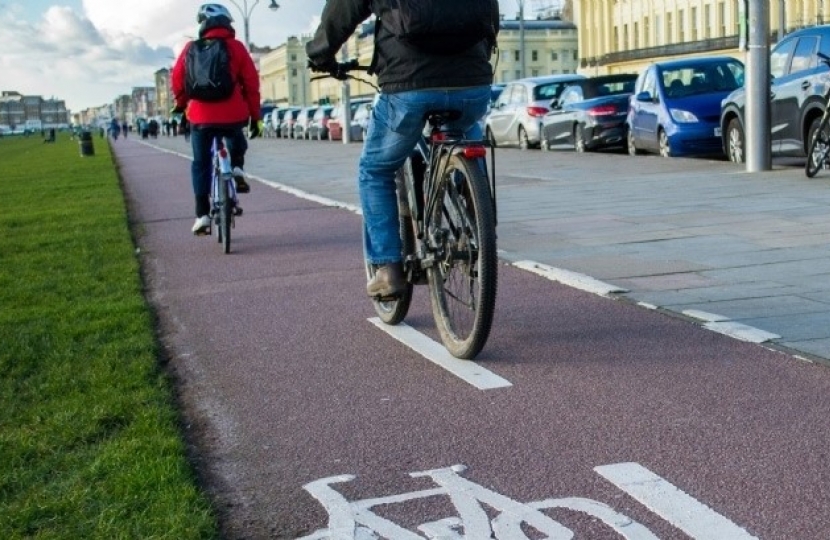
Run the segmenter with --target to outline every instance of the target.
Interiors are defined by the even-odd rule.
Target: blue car
[[[734,90],[742,86],[744,81],[744,64],[737,59],[727,56],[689,58],[655,63],[646,68],[637,79],[634,93],[630,98],[628,115],[626,120],[628,153],[636,155],[647,151],[657,153],[664,157],[714,154],[723,154],[720,120],[722,100]]]

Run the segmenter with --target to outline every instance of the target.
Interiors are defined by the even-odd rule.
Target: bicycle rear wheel
[[[218,213],[217,217],[218,221],[218,240],[222,243],[223,253],[227,254],[230,253],[231,245],[232,204],[229,191],[229,179],[223,176],[220,180]]]
[[[406,182],[404,176],[413,172],[409,159],[406,163],[396,174],[396,187],[397,185],[400,232],[402,244],[402,255],[405,261],[407,256],[414,253],[415,243],[410,211],[406,202]],[[379,318],[385,323],[391,325],[396,325],[403,321],[407,314],[410,306],[413,292],[413,284],[408,282],[404,293],[396,299],[387,301],[373,300],[373,306]],[[366,261],[367,278],[371,279],[374,275],[375,269],[373,265]]]
[[[486,176],[477,162],[458,155],[447,155],[437,165],[444,175],[440,178],[439,199],[427,219],[426,232],[435,244],[437,259],[427,272],[433,315],[443,343],[451,354],[461,359],[472,359],[479,353],[488,339],[494,314],[497,285],[497,263],[495,221],[493,203]]]
[[[830,123],[825,115],[815,121],[810,130],[810,143],[805,166],[805,170],[806,176],[812,178],[822,169],[827,167],[828,153],[830,150]]]

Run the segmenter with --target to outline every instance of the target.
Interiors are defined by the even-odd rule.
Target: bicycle
[[[426,114],[424,130],[411,155],[396,175],[402,256],[407,285],[403,294],[394,298],[376,298],[372,300],[377,314],[385,324],[396,325],[403,321],[409,310],[415,285],[428,285],[433,316],[443,344],[452,355],[462,359],[472,359],[480,352],[489,337],[495,308],[498,266],[496,247],[496,208],[495,159],[490,143],[485,140],[465,140],[462,133],[452,131],[446,126],[460,115],[460,111],[435,110]],[[368,69],[353,60],[338,65],[337,71],[326,75],[340,79],[353,78],[348,71]],[[366,261],[367,279],[371,279],[377,269]],[[491,148],[489,170],[487,164],[487,147]]]
[[[225,254],[230,253],[231,245],[231,230],[235,225],[235,218],[242,215],[242,209],[239,205],[228,151],[223,137],[213,137],[211,150],[212,162],[212,168],[210,201],[211,205],[210,216],[212,224],[215,223],[217,230],[217,241],[221,243]],[[212,225],[208,233],[212,235]]]
[[[827,84],[824,97],[825,104],[824,111],[820,119],[814,120],[811,126],[808,139],[810,142],[805,165],[805,173],[807,177],[812,178],[822,169],[826,169],[830,168],[830,106],[830,84]],[[815,53],[825,65],[830,69],[830,57],[820,52]]]

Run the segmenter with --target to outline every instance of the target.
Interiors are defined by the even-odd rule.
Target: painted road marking
[[[355,480],[356,476],[347,474],[323,478],[306,484],[302,487],[323,506],[329,516],[328,525],[299,540],[368,540],[382,538],[401,540],[417,540],[423,537],[374,512],[373,508],[407,504],[411,501],[438,497],[443,499],[447,508],[454,507],[453,515],[448,517],[446,508],[436,507],[442,516],[436,520],[427,521],[416,527],[431,540],[454,540],[491,538],[498,540],[528,540],[527,530],[532,529],[549,540],[573,540],[576,532],[556,521],[542,510],[559,508],[587,514],[611,528],[626,540],[660,540],[647,527],[600,501],[579,497],[553,498],[523,503],[480,485],[462,476],[467,467],[460,465],[409,473],[412,478],[429,478],[437,487],[361,500],[349,500],[334,487]],[[597,467],[593,469],[639,500],[656,501],[650,508],[696,540],[749,540],[755,537],[635,462]],[[490,516],[485,508],[495,511],[497,515]]]
[[[670,483],[637,463],[622,463],[595,467],[596,472],[670,523],[697,540],[748,540],[757,538],[707,506],[701,503]]]
[[[513,262],[513,265],[551,280],[582,290],[602,296],[607,296],[612,293],[622,293],[629,292],[628,290],[611,284],[606,283],[586,275],[579,273],[554,267],[533,261],[527,260]]]
[[[378,317],[367,319],[373,324],[430,361],[446,370],[479,389],[483,390],[507,387],[512,386],[512,383],[469,360],[463,360],[453,357],[443,346],[404,323],[396,325],[386,325]]]

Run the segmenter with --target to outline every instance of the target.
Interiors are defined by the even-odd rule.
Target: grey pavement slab
[[[499,247],[505,261],[530,260],[597,278],[629,290],[623,297],[679,313],[690,308],[722,315],[782,337],[772,343],[821,359],[830,359],[830,323],[830,289],[830,173],[807,180],[799,160],[774,161],[772,170],[748,173],[741,166],[719,159],[633,157],[622,154],[524,151],[498,148],[496,152],[498,197]],[[361,145],[330,142],[263,139],[251,141],[246,168],[250,175],[344,203],[358,206],[356,171]],[[190,154],[189,146],[180,138],[160,138],[148,143],[179,153]]]

